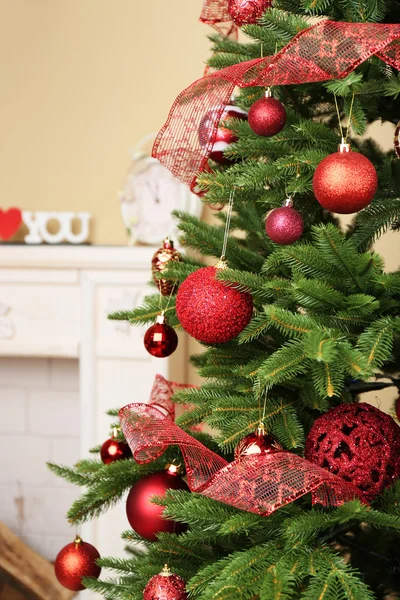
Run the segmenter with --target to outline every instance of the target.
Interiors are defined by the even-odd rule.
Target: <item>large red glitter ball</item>
[[[122,440],[120,441],[114,438],[110,438],[104,442],[101,448],[100,453],[101,459],[104,464],[109,464],[116,461],[123,459],[130,458],[132,454],[128,444]]]
[[[163,570],[161,573],[151,578],[144,589],[143,596],[143,600],[187,600],[188,595],[187,594],[185,581],[179,576],[173,573],[166,571],[165,575]]]
[[[270,7],[272,3],[272,0],[228,0],[228,12],[232,19],[238,27],[248,24],[254,24],[262,16],[266,9]]]
[[[100,555],[95,547],[89,543],[83,542],[78,536],[75,541],[64,547],[59,553],[56,558],[54,567],[56,578],[62,586],[70,590],[77,591],[85,589],[81,581],[83,577],[91,577],[98,578],[102,568],[98,566],[95,561],[100,558]]]
[[[365,501],[370,501],[400,476],[400,428],[391,417],[378,409],[366,403],[341,404],[330,410],[315,421],[307,438],[305,449],[305,456],[309,461],[354,484],[360,491]]]
[[[270,137],[280,132],[283,128],[286,122],[286,110],[282,103],[277,99],[270,96],[265,96],[254,103],[251,107],[248,114],[248,120],[250,128],[259,136]]]
[[[282,451],[282,447],[273,436],[267,433],[261,433],[255,432],[244,437],[235,448],[234,457],[236,461],[242,457],[256,454],[261,455]]]
[[[253,308],[253,301],[250,294],[237,291],[216,279],[217,268],[213,267],[205,267],[199,269],[190,275],[180,286],[176,301],[176,309],[178,318],[183,328],[193,337],[201,342],[209,344],[218,344],[230,341],[234,338],[244,329],[251,319]]]
[[[222,114],[218,128],[214,136],[212,149],[208,157],[216,162],[224,165],[231,164],[232,161],[224,155],[225,150],[233,143],[238,140],[237,136],[229,129],[221,125],[221,123],[227,123],[234,118],[243,120],[247,120],[247,113],[238,107],[234,105],[232,100],[232,103],[226,106]],[[212,109],[205,114],[200,123],[198,132],[199,142],[202,147],[206,146],[212,134],[216,113],[215,109]]]
[[[332,212],[342,214],[349,214],[357,212],[369,205],[377,190],[378,180],[375,168],[368,158],[356,152],[343,152],[339,151],[328,156],[320,162],[313,176],[313,187],[315,196],[320,204],[326,209]]]
[[[293,243],[300,239],[304,229],[304,222],[300,213],[295,208],[288,206],[273,209],[269,214],[268,214],[265,225],[267,236],[274,242],[283,245],[285,245]]]
[[[128,520],[132,528],[140,535],[144,538],[150,541],[156,540],[156,535],[161,532],[176,533],[180,533],[186,529],[184,525],[180,523],[162,518],[163,507],[157,505],[150,502],[151,498],[156,495],[163,496],[168,489],[181,490],[189,491],[188,487],[179,474],[170,473],[169,469],[144,476],[134,484],[129,493],[126,504],[126,512]]]
[[[176,349],[178,345],[178,337],[174,329],[164,322],[157,322],[146,331],[144,338],[144,345],[147,351],[153,356],[159,358],[164,358],[170,356]]]

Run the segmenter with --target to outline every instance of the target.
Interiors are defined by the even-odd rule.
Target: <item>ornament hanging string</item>
[[[327,505],[338,506],[359,496],[359,491],[351,484],[306,460],[292,453],[283,451],[270,454],[246,456],[229,463],[177,426],[174,422],[155,407],[142,404],[130,404],[120,410],[119,417],[125,438],[131,448],[134,460],[140,464],[146,464],[161,456],[169,445],[179,445],[185,464],[188,484],[191,491],[200,493],[215,500],[243,510],[261,515],[267,515],[311,491],[312,502]]]
[[[179,179],[194,188],[196,184],[196,177],[207,168],[209,157],[223,112],[236,86],[243,88],[253,86],[268,87],[272,85],[290,85],[344,78],[357,67],[374,55],[396,69],[400,71],[400,45],[395,42],[400,36],[400,24],[348,23],[325,20],[301,31],[284,47],[277,54],[240,63],[210,74],[198,80],[178,95],[172,107],[166,123],[158,134],[153,147],[153,156],[159,160]],[[212,115],[206,143],[199,141],[199,128],[204,115],[211,110]]]
[[[224,261],[226,258],[226,254],[227,246],[229,235],[231,220],[233,210],[233,206],[235,191],[234,187],[230,192],[227,213],[226,222],[225,226],[224,237],[221,256],[221,261]]]
[[[350,108],[348,121],[348,125],[346,129],[346,135],[344,135],[343,127],[341,121],[340,113],[338,105],[337,98],[336,94],[334,94],[334,98],[336,110],[338,118],[339,127],[342,141],[343,144],[347,143],[347,140],[349,136],[351,130],[352,118],[352,114],[354,103],[355,98],[355,94],[353,92]]]

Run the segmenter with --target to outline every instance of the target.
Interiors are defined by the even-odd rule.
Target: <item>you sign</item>
[[[80,244],[88,242],[91,214],[87,212],[69,212],[21,211],[16,208],[11,208],[7,210],[0,209],[0,240],[8,240],[17,232],[22,223],[27,227],[28,233],[23,240],[28,244],[40,244],[44,242],[50,244],[68,243],[75,244]],[[50,231],[49,225],[51,221],[56,221],[55,231]],[[73,230],[73,222],[77,220],[77,234]]]

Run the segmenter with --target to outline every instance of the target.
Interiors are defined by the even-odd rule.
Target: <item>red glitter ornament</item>
[[[229,129],[220,124],[227,123],[234,118],[243,120],[247,120],[247,113],[235,105],[233,98],[230,104],[226,106],[222,114],[218,128],[213,138],[213,146],[208,157],[219,164],[227,165],[232,163],[231,159],[227,158],[224,154],[225,151],[230,145],[238,140],[237,136]],[[215,117],[215,109],[211,109],[203,117],[199,125],[198,134],[200,144],[204,149],[213,133]]]
[[[161,532],[178,533],[185,531],[186,527],[180,523],[162,518],[163,507],[157,505],[150,502],[152,496],[164,496],[168,489],[181,490],[189,491],[188,487],[179,474],[179,469],[173,465],[169,465],[166,470],[150,474],[141,478],[134,484],[129,493],[126,504],[126,512],[128,520],[132,528],[141,536],[150,541],[156,540],[157,534]]]
[[[395,404],[395,410],[397,418],[400,422],[400,396],[396,399]]]
[[[165,322],[165,316],[162,314],[157,317],[156,323],[147,330],[144,337],[144,345],[147,351],[153,356],[159,358],[164,358],[170,356],[176,349],[178,345],[178,337],[174,329]]]
[[[125,441],[116,439],[116,432],[115,430],[112,437],[104,442],[101,448],[100,453],[101,459],[104,464],[109,464],[116,461],[123,459],[130,458],[132,454],[128,444]]]
[[[233,21],[240,27],[247,24],[255,24],[265,11],[265,10],[271,6],[273,0],[228,0],[228,12]]]
[[[74,542],[67,545],[59,552],[56,558],[54,566],[55,574],[57,579],[62,586],[70,590],[77,591],[85,589],[81,580],[85,577],[91,577],[98,578],[102,568],[98,566],[95,561],[100,558],[100,555],[95,547],[89,543],[83,542],[79,536],[76,536]]]
[[[152,269],[153,279],[158,288],[163,296],[168,296],[177,292],[177,284],[166,279],[159,279],[155,277],[156,273],[161,273],[168,267],[171,262],[182,262],[182,255],[174,248],[174,243],[168,236],[164,241],[162,246],[154,253],[152,260]]]
[[[305,456],[309,461],[354,484],[360,491],[364,499],[368,502],[381,493],[384,489],[392,484],[400,475],[400,429],[392,418],[378,409],[366,403],[341,404],[330,410],[315,421],[307,438],[305,449]]]
[[[260,455],[268,454],[276,452],[283,451],[282,447],[271,434],[266,433],[264,426],[261,423],[256,432],[248,435],[243,438],[235,448],[234,456],[235,460],[255,454]]]
[[[143,600],[187,600],[188,596],[185,582],[181,577],[171,572],[166,564],[161,572],[150,579],[145,588],[143,594]]]
[[[368,158],[358,153],[351,151],[349,145],[342,142],[339,147],[339,151],[328,156],[324,159],[319,164],[314,174],[313,183],[314,194],[319,203],[326,209],[332,212],[340,214],[350,214],[359,211],[369,205],[377,190],[378,180],[375,168]]]
[[[259,136],[270,137],[280,132],[286,124],[286,110],[282,103],[277,99],[272,97],[271,91],[268,89],[266,92],[264,97],[256,101],[251,107],[248,114],[248,120],[250,128]]]
[[[290,199],[289,203],[282,207],[272,210],[268,215],[265,224],[266,232],[269,238],[274,242],[283,245],[287,245],[296,242],[302,235],[304,228],[304,222],[300,213],[292,207]]]
[[[253,308],[253,301],[251,295],[245,292],[240,292],[216,279],[217,268],[224,268],[225,264],[220,261],[216,267],[202,267],[190,275],[180,286],[176,301],[176,309],[178,318],[186,332],[199,341],[208,344],[219,344],[232,340],[244,329],[251,319]]]

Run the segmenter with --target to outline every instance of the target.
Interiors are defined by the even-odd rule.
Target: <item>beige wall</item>
[[[129,166],[130,152],[144,135],[160,128],[177,93],[202,74],[209,43],[206,37],[209,29],[197,21],[203,0],[0,0],[0,98],[0,207],[17,206],[24,209],[43,210],[88,210],[94,214],[93,242],[103,244],[125,244],[127,239],[120,216],[117,195]]]

